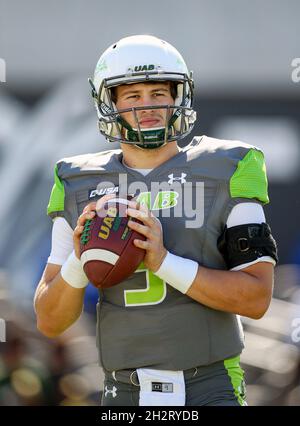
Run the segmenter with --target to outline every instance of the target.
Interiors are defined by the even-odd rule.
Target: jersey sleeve
[[[47,208],[47,214],[53,219],[56,217],[65,217],[64,210],[65,212],[65,189],[63,179],[60,178],[58,164],[55,165],[54,172],[54,184],[50,195],[49,202]]]
[[[236,169],[230,179],[229,185],[230,195],[233,199],[237,198],[250,199],[265,204],[269,203],[268,190],[268,185],[264,155],[262,151],[252,148],[247,153],[238,163]]]
[[[65,219],[57,216],[54,220],[52,230],[52,237],[51,252],[46,263],[50,263],[58,265],[63,265],[66,260],[71,253],[74,247],[73,242],[73,230]]]

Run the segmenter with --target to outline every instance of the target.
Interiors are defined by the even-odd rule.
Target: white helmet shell
[[[159,73],[176,73],[189,74],[186,64],[180,53],[169,43],[153,36],[147,35],[138,35],[124,38],[109,47],[101,56],[96,66],[93,83],[98,93],[101,85],[104,79],[125,75],[129,77],[132,73],[136,73],[144,71],[156,71]],[[117,86],[118,79],[110,81]]]

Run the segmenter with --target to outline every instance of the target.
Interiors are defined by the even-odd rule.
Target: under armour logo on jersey
[[[108,386],[105,386],[105,397],[107,397],[107,395],[111,393],[113,398],[115,398],[117,395],[117,389],[114,385],[113,388],[111,390],[106,387]]]
[[[175,180],[176,181],[180,181],[181,184],[186,183],[186,179],[184,178],[188,175],[185,173],[181,173],[181,176],[179,177],[174,177],[174,176],[173,172],[172,174],[168,175],[169,178],[168,182],[169,184],[173,184]]]

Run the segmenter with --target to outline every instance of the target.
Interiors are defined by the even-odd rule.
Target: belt
[[[113,380],[116,382],[131,384],[139,387],[139,381],[138,377],[137,372],[135,369],[131,370],[126,370],[108,371],[104,369],[102,370],[104,371],[106,378],[108,378]],[[195,367],[194,368],[183,370],[185,380],[190,379],[194,377],[198,374],[198,369],[199,368]]]

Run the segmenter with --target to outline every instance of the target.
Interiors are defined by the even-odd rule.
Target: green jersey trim
[[[247,405],[246,400],[245,388],[244,377],[244,372],[240,366],[240,356],[235,357],[224,360],[224,366],[231,381],[234,391],[234,393],[238,401],[241,406]]]
[[[54,183],[47,208],[47,214],[49,215],[54,212],[62,211],[64,210],[65,192],[64,185],[58,175],[58,169],[56,164],[54,171]]]
[[[264,156],[262,152],[252,148],[239,163],[235,172],[230,179],[230,194],[232,198],[254,198],[265,204],[269,203],[268,192],[268,186]]]

